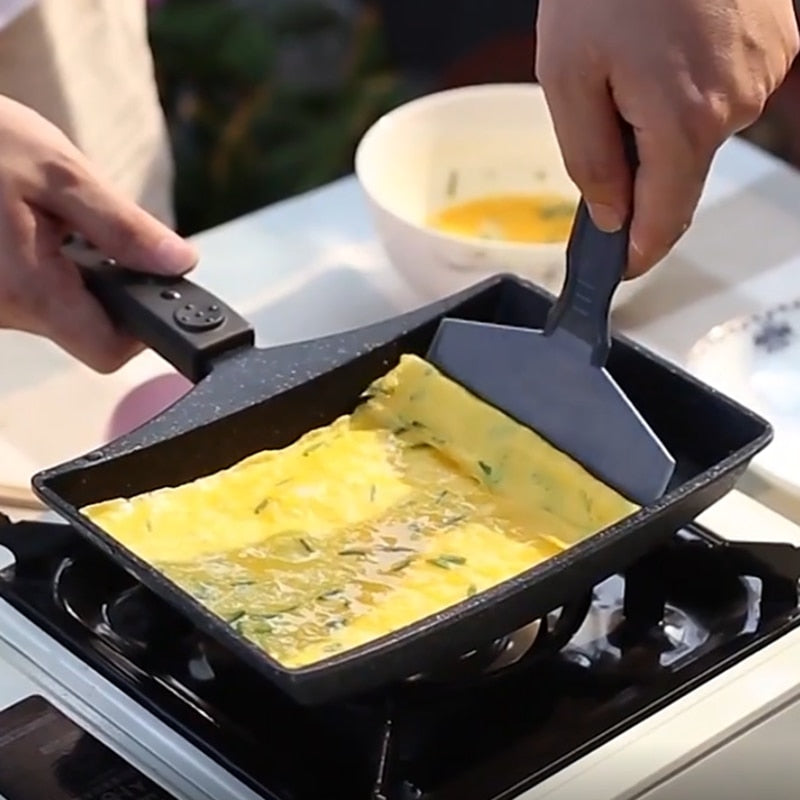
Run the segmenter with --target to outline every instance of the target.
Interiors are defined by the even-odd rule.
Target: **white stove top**
[[[800,727],[800,650],[800,631],[794,631],[523,795],[525,800],[624,799],[670,800],[684,797],[788,799],[797,795],[791,786]],[[198,279],[255,321],[261,345],[317,336],[369,322],[420,304],[421,299],[389,267],[373,239],[356,186],[348,180],[199,236],[204,259]],[[788,292],[800,294],[800,228],[800,178],[742,143],[733,142],[721,153],[707,193],[705,214],[658,283],[618,317],[623,326],[649,346],[679,360],[696,337],[733,314],[756,310]],[[0,600],[0,708],[37,691],[182,800],[237,800],[255,796]],[[108,424],[121,402],[138,385],[168,371],[159,358],[146,353],[115,376],[100,378],[65,360],[41,341],[2,333],[2,348],[26,367],[13,379],[0,377],[0,464],[16,463],[21,475],[89,448],[108,434]],[[723,537],[800,543],[800,528],[735,492],[704,515],[706,525]],[[751,251],[734,243],[742,215],[756,216],[770,257],[761,270],[745,273]],[[63,430],[63,437],[45,437],[24,422],[33,418],[51,418],[50,430]],[[682,297],[688,280],[699,287],[693,296]],[[263,282],[263,293],[251,292],[254,276]],[[79,418],[63,415],[76,406],[85,410]],[[19,477],[0,473],[0,486]],[[36,514],[8,508],[14,518]],[[746,757],[737,752],[750,738]]]
[[[520,800],[576,800],[585,796],[597,800],[619,800],[642,797],[651,800],[669,800],[692,796],[733,799],[750,798],[768,779],[771,800],[796,798],[792,780],[800,718],[800,629],[790,633],[619,736],[521,796]],[[38,693],[180,800],[255,800],[259,797],[41,631],[9,605],[0,600],[0,709]],[[777,541],[800,545],[800,528],[735,491],[703,515],[698,521],[728,540]],[[746,746],[748,769],[743,777],[735,766],[743,761],[738,750]],[[9,553],[0,548],[0,566],[12,560]],[[721,789],[725,781],[733,781],[724,794]],[[750,748],[758,748],[758,759]]]
[[[42,696],[81,727],[180,800],[260,800],[257,796],[107,681],[66,650],[57,644],[11,607],[0,600],[2,635],[0,642],[0,708],[7,708],[23,699],[36,695]]]

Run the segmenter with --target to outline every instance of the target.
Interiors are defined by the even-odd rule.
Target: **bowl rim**
[[[371,203],[387,215],[429,236],[442,244],[477,247],[490,254],[515,253],[552,253],[565,251],[566,242],[542,243],[531,243],[496,240],[445,233],[429,226],[412,220],[387,207],[369,187],[364,174],[365,151],[387,126],[425,109],[437,105],[450,98],[507,94],[535,95],[544,99],[544,92],[539,84],[532,82],[507,82],[476,84],[441,90],[415,98],[385,113],[369,126],[358,142],[354,157],[354,173],[361,189]]]

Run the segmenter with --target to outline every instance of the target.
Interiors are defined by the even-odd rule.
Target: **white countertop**
[[[428,300],[410,289],[391,267],[374,239],[362,197],[353,179],[345,179],[319,190],[231,222],[197,237],[203,258],[195,278],[253,320],[262,346],[314,337],[365,324],[419,305]],[[800,293],[800,175],[740,140],[724,146],[715,164],[694,228],[639,295],[615,314],[617,325],[654,349],[680,362],[693,342],[714,325],[739,314],[753,312]],[[655,782],[667,780],[694,759],[722,748],[725,742],[795,698],[800,690],[800,632],[792,633],[537,787],[526,798],[617,800],[646,796],[667,800],[667,794],[651,795]],[[109,421],[121,400],[143,382],[171,373],[167,365],[151,353],[144,354],[114,376],[98,376],[74,363],[41,339],[0,331],[0,345],[8,367],[0,377],[0,484],[26,485],[30,472],[91,449],[108,436]],[[730,537],[800,542],[800,532],[792,523],[768,512],[736,491],[703,515],[708,526]],[[800,521],[800,506],[749,479],[743,488]],[[784,771],[791,771],[797,738],[774,747]],[[668,796],[723,796],[698,790],[698,784]],[[765,772],[752,762],[748,770],[763,783]],[[0,691],[21,691],[0,681]],[[10,508],[14,517],[33,513]]]
[[[363,197],[354,178],[346,178],[312,192],[243,217],[195,237],[203,258],[194,277],[251,319],[261,346],[310,338],[365,324],[421,305],[428,300],[409,287],[387,261],[375,239]],[[615,325],[669,358],[681,362],[692,344],[713,326],[728,319],[800,295],[800,174],[742,140],[733,140],[720,149],[692,230],[639,293],[615,312]],[[100,376],[79,365],[45,341],[22,334],[0,330],[0,347],[10,368],[0,374],[0,499],[6,486],[25,493],[32,472],[84,452],[109,438],[110,421],[121,401],[143,383],[172,373],[171,368],[151,352],[143,354],[113,376]],[[800,522],[800,503],[748,476],[741,487],[761,501]],[[147,399],[137,409],[141,418],[149,415]],[[165,376],[166,393],[176,391]]]

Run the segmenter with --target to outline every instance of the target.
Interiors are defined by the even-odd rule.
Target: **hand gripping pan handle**
[[[592,364],[600,367],[605,366],[611,345],[609,318],[611,300],[624,274],[628,260],[631,212],[627,216],[620,230],[613,233],[602,232],[592,221],[586,202],[580,199],[567,250],[567,265],[565,281],[561,294],[551,310],[544,328],[545,335],[571,334],[589,346]],[[627,121],[619,118],[625,156],[634,181],[639,162],[634,129]]]
[[[77,235],[70,235],[62,244],[61,253],[79,266],[88,289],[93,293],[116,325],[161,355],[189,380],[196,383],[212,371],[214,360],[232,351],[254,346],[254,331],[248,322],[211,293],[184,278],[156,276],[124,268],[105,256]]]

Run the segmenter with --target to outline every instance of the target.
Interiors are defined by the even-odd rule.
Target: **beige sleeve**
[[[168,137],[154,79],[152,58],[147,39],[145,0],[40,0],[0,33],[0,92],[33,108],[60,127],[85,154],[123,192],[168,224],[173,224],[173,166]]]

